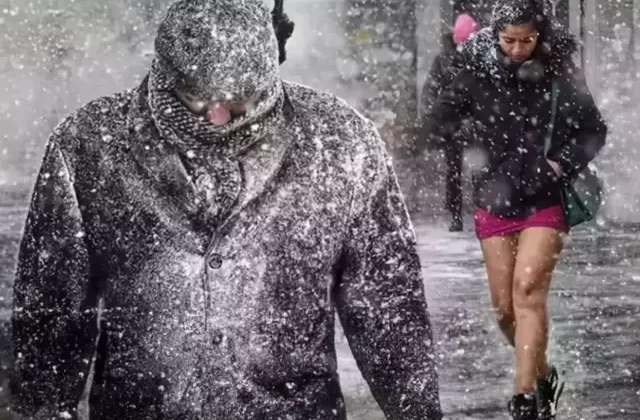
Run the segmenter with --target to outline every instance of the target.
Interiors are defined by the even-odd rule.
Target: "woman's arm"
[[[584,170],[589,163],[595,157],[605,144],[608,128],[589,90],[583,74],[575,68],[569,79],[572,94],[569,101],[570,105],[570,111],[567,117],[571,124],[567,142],[561,147],[550,154],[549,159],[553,162],[557,162],[563,174],[569,177],[573,176]]]

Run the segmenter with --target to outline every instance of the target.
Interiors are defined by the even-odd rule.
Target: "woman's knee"
[[[513,297],[515,310],[542,310],[546,308],[548,294],[552,273],[558,260],[562,246],[562,238],[555,230],[547,228],[529,228],[521,233],[519,240],[516,266],[514,270],[513,285]]]
[[[522,310],[538,311],[546,309],[548,289],[546,285],[548,283],[547,274],[541,274],[537,276],[533,275],[516,275],[514,276],[513,289],[513,305],[515,311]]]
[[[508,276],[499,276],[502,278],[490,277],[489,281],[491,292],[491,309],[495,314],[499,321],[503,318],[509,318],[513,317],[512,279],[513,274],[509,272]]]
[[[494,290],[492,292],[492,307],[491,309],[495,316],[498,322],[503,323],[511,323],[514,319],[514,309],[511,288],[507,289],[498,291]]]

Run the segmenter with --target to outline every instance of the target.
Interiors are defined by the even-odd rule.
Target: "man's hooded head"
[[[241,101],[261,95],[270,90],[279,79],[278,46],[269,11],[261,0],[179,0],[171,6],[159,28],[155,43],[156,58],[161,69],[182,89],[193,95],[216,101]]]
[[[167,136],[179,132],[180,142],[188,138],[196,138],[206,142],[217,141],[225,138],[225,144],[229,143],[228,136],[233,135],[249,139],[273,127],[273,120],[277,119],[283,102],[284,92],[279,70],[279,50],[270,12],[262,0],[178,0],[169,9],[159,28],[155,43],[155,57],[149,77],[149,103],[156,123]]]

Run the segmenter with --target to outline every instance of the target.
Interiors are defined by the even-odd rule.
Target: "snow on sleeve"
[[[356,161],[361,159],[362,171],[355,190],[348,238],[343,257],[337,292],[338,313],[354,357],[373,394],[389,420],[440,419],[441,413],[431,331],[419,258],[417,254],[415,236],[395,174],[376,130],[371,127],[366,133],[366,137]]]

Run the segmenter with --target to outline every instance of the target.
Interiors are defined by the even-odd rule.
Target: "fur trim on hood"
[[[573,65],[572,56],[577,50],[578,42],[574,35],[555,20],[553,16],[545,15],[544,17],[547,21],[545,32],[531,59],[516,67],[519,78],[531,80],[545,75],[559,74]],[[496,78],[503,78],[508,75],[510,66],[501,51],[498,43],[496,21],[493,21],[491,25],[479,31],[465,43],[463,52],[465,55],[467,67],[482,76],[490,76]],[[494,11],[494,16],[503,16],[506,12],[502,9]]]

